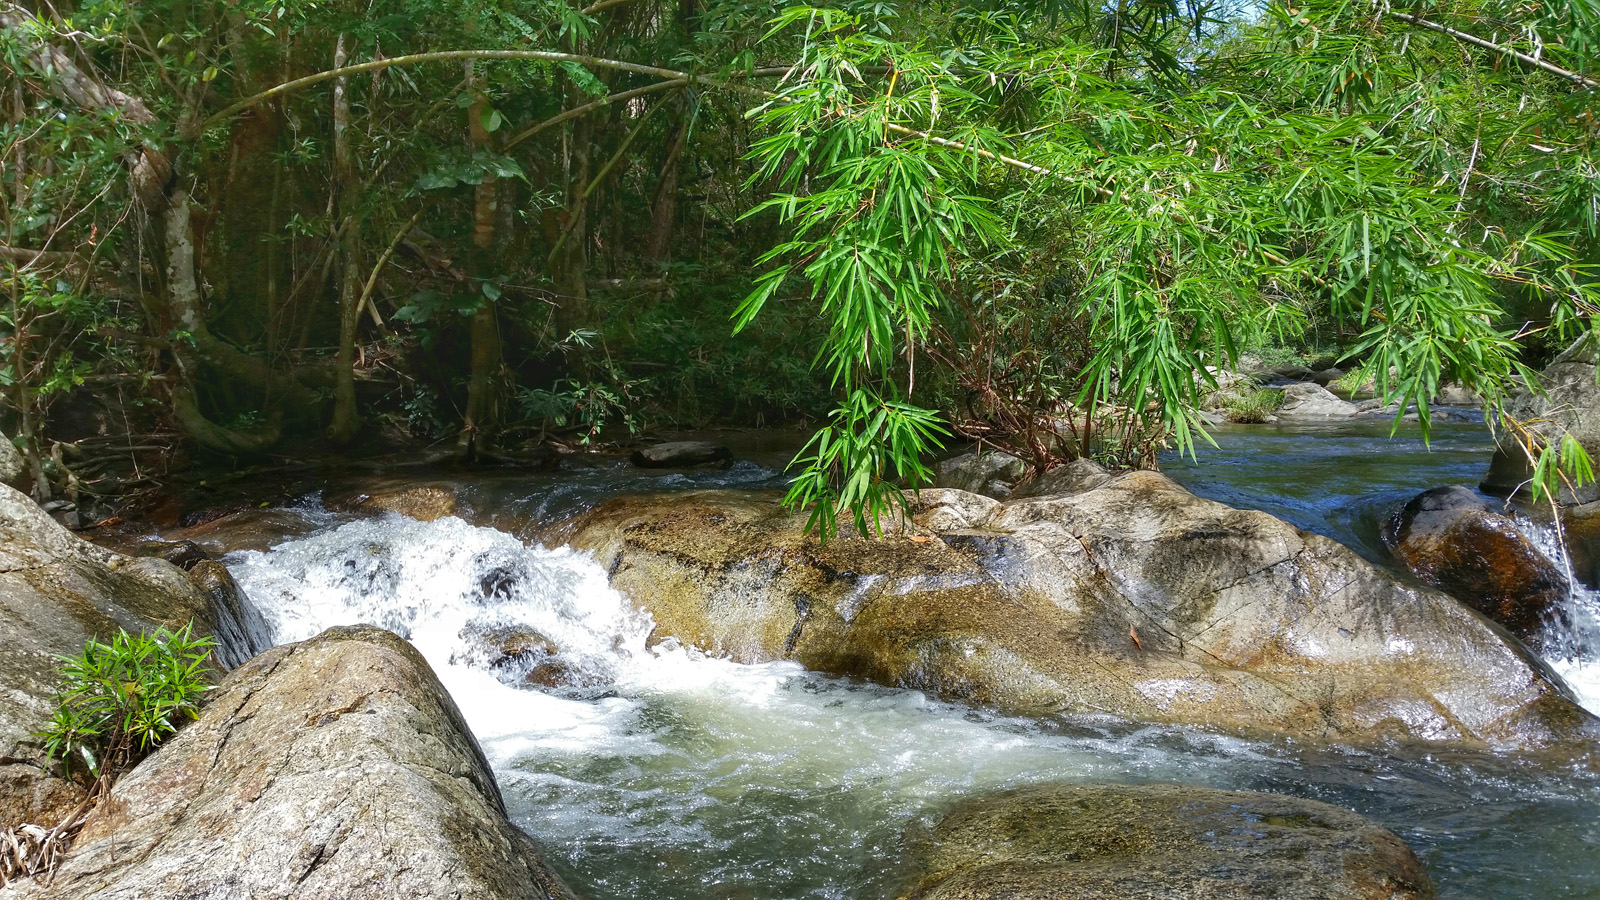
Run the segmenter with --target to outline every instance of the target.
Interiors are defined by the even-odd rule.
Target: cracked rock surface
[[[532,841],[510,823],[488,765],[457,708],[420,654],[397,635],[369,626],[333,629],[313,639],[269,650],[232,672],[208,700],[202,715],[121,780],[95,811],[49,887],[22,881],[0,891],[5,900],[96,897],[100,900],[171,897],[205,900],[408,898],[568,900],[572,895],[544,865]]]
[[[1304,532],[1266,513],[1235,509],[1197,497],[1159,473],[1133,471],[1077,493],[1033,496],[1004,503],[952,489],[923,490],[915,530],[872,542],[842,537],[823,547],[801,533],[804,519],[781,510],[776,494],[724,491],[618,498],[532,537],[592,550],[617,588],[655,616],[658,634],[748,663],[790,658],[819,671],[923,690],[1020,714],[1104,713],[1136,721],[1187,724],[1246,734],[1361,743],[1398,739],[1464,745],[1533,746],[1594,737],[1598,724],[1529,650],[1444,593],[1398,580],[1334,541]]]

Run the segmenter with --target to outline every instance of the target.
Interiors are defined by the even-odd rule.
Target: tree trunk
[[[673,130],[667,155],[661,168],[652,205],[652,224],[646,243],[646,259],[658,267],[665,266],[670,260],[671,243],[676,215],[680,161],[686,143],[689,124],[687,114],[679,117]]]
[[[497,302],[486,293],[480,293],[481,305],[471,318],[469,334],[471,348],[467,403],[458,447],[469,458],[475,456],[485,434],[493,429],[497,418],[494,383],[501,367],[501,352],[498,329]],[[474,191],[474,224],[472,236],[471,272],[482,289],[496,273],[494,251],[498,204],[497,178],[486,171]],[[469,139],[475,149],[488,148],[491,135],[484,126],[483,116],[490,109],[486,95],[480,91],[468,111]],[[474,79],[471,61],[467,63],[469,80]]]
[[[200,334],[208,334],[203,317],[202,296],[196,274],[196,262],[189,199],[186,191],[178,189],[168,200],[163,216],[163,232],[165,256],[166,306],[175,328],[182,332],[172,343],[172,353],[179,377],[173,392],[174,419],[185,433],[203,447],[227,453],[253,453],[262,451],[276,442],[281,433],[275,420],[256,433],[242,433],[213,423],[201,412],[194,386],[201,374]]]
[[[350,140],[350,102],[347,77],[335,79],[333,94],[333,118],[337,203],[338,216],[345,219],[341,244],[343,277],[339,297],[339,341],[336,360],[333,416],[325,435],[334,443],[343,444],[353,440],[360,427],[354,380],[355,350],[362,292],[362,278],[358,268],[360,244],[359,216],[354,213],[354,168]],[[341,34],[336,45],[334,68],[341,68],[347,62],[346,36]]]
[[[587,267],[587,212],[588,202],[585,192],[591,177],[591,143],[593,135],[592,118],[585,117],[574,123],[569,150],[566,206],[561,221],[564,238],[552,263],[552,278],[558,292],[559,322],[562,329],[571,330],[588,323],[586,280]],[[574,89],[575,97],[582,94]]]

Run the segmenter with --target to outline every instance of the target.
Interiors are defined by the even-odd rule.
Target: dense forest
[[[1330,353],[1383,397],[1426,410],[1444,384],[1462,384],[1494,406],[1515,381],[1585,330],[1600,298],[1600,14],[1592,0],[1429,0],[1405,7],[1363,0],[1231,4],[1206,0],[838,2],[782,8],[739,0],[368,0],[86,0],[0,5],[4,53],[0,424],[25,457],[34,496],[124,495],[186,461],[409,447],[473,460],[514,458],[542,446],[620,440],[641,429],[790,424],[818,428],[792,493],[831,531],[836,507],[879,512],[899,495],[879,485],[921,481],[934,448],[956,438],[1008,449],[1042,469],[1082,455],[1136,468],[1205,440],[1199,403],[1244,352]],[[1531,438],[1528,452],[1574,471],[1581,463]]]

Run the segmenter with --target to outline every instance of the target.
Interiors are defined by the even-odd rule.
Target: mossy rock
[[[1377,824],[1336,806],[1284,796],[1164,784],[1138,786],[1045,784],[966,801],[954,808],[928,833],[911,836],[908,866],[912,873],[901,896],[913,900],[1347,900],[1432,900],[1436,893],[1419,860],[1402,840]]]

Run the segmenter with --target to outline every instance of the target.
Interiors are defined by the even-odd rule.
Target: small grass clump
[[[116,777],[198,713],[200,699],[209,688],[205,668],[214,643],[211,639],[191,637],[192,623],[175,633],[160,629],[154,635],[119,632],[108,644],[89,638],[81,655],[60,657],[64,687],[57,697],[52,722],[39,736],[50,759],[61,764],[69,778],[79,762],[94,780],[82,802],[54,827],[25,823],[0,830],[0,887],[24,877],[50,879],[94,805],[107,794]]]
[[[49,758],[62,764],[70,775],[75,764],[82,763],[93,778],[113,777],[145,755],[183,723],[197,717],[200,699],[208,689],[206,666],[214,641],[191,636],[192,623],[175,633],[160,629],[153,635],[120,631],[108,644],[91,637],[78,657],[61,657],[65,686],[57,698],[52,724],[40,735]]]
[[[1223,406],[1224,414],[1228,421],[1243,424],[1263,424],[1283,403],[1284,391],[1276,389],[1257,389],[1231,398]]]

